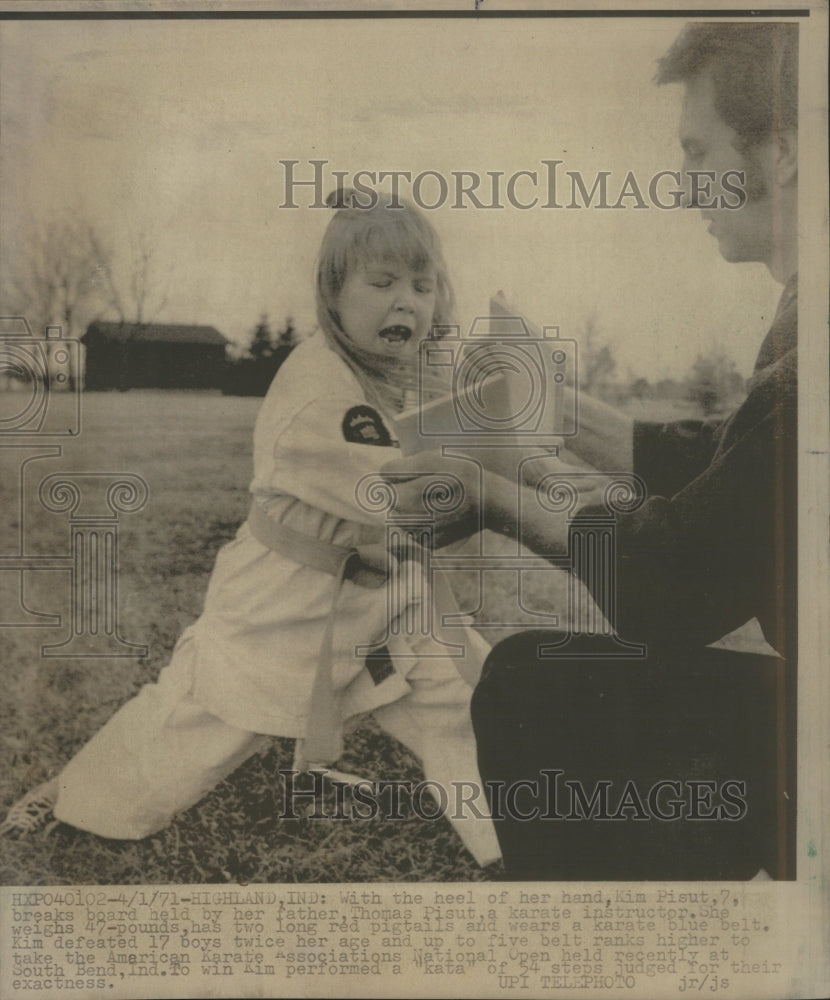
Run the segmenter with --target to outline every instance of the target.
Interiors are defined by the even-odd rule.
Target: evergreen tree
[[[251,357],[258,361],[271,357],[275,349],[275,343],[274,336],[271,330],[269,319],[267,315],[263,313],[252,334],[251,341],[248,351]]]

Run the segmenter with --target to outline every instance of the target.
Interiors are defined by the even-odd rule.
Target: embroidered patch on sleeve
[[[356,443],[383,446],[390,446],[392,442],[390,434],[384,425],[380,414],[374,409],[367,405],[359,405],[349,409],[344,417],[342,425],[345,440],[351,443]]]

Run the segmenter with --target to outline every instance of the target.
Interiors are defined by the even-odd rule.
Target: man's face
[[[703,220],[709,223],[709,232],[717,239],[722,256],[729,262],[761,261],[769,264],[773,251],[772,186],[772,142],[762,142],[744,154],[735,147],[739,134],[720,117],[714,103],[714,84],[710,70],[705,69],[686,82],[679,136],[684,152],[683,171],[713,172],[716,179],[701,178],[697,184],[698,197],[689,202],[690,207],[699,207]],[[720,185],[726,171],[741,171],[744,175],[743,185],[733,174],[726,183],[743,188],[748,196],[740,208],[724,208],[723,203],[735,205],[738,198]],[[691,177],[686,174],[685,183],[686,192],[694,190]]]

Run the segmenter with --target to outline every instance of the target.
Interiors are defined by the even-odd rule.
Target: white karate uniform
[[[381,726],[420,756],[427,779],[445,785],[453,807],[447,816],[481,865],[500,857],[493,824],[466,807],[455,819],[451,782],[480,782],[469,709],[470,696],[489,646],[472,628],[440,628],[441,616],[454,608],[435,607],[433,635],[388,635],[391,587],[368,588],[301,563],[259,542],[245,522],[234,540],[219,551],[201,617],[181,636],[169,665],[91,739],[61,772],[55,817],[104,836],[136,840],[165,827],[176,813],[191,806],[263,744],[263,734],[304,737],[323,636],[337,595],[330,675],[341,718],[372,710]],[[370,511],[357,500],[356,489],[362,477],[375,473],[395,455],[390,447],[347,440],[343,433],[346,415],[367,412],[367,401],[354,374],[319,333],[297,347],[282,366],[263,403],[255,428],[253,495],[273,520],[307,536],[348,548],[386,543],[386,511]],[[365,666],[365,646],[385,641],[395,671],[377,684]],[[462,646],[462,657],[448,657],[441,641]],[[487,814],[483,788],[474,805]],[[389,428],[374,411],[384,438]]]

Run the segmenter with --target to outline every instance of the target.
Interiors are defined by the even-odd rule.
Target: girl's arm
[[[391,461],[383,467],[383,474],[393,486],[396,494],[395,514],[413,517],[423,516],[427,508],[423,497],[438,481],[443,492],[439,503],[429,503],[428,507],[434,524],[436,542],[439,547],[467,537],[480,530],[489,529],[519,541],[542,556],[563,555],[567,550],[569,524],[575,511],[552,512],[542,507],[533,488],[515,483],[495,473],[482,470],[474,463],[455,458],[447,458],[436,452],[423,452],[408,458]],[[605,480],[599,476],[585,480],[584,473],[572,481],[579,491],[578,508],[602,502]],[[556,470],[559,475],[575,470],[559,461]]]
[[[263,489],[295,497],[311,507],[343,520],[374,526],[383,523],[386,513],[366,500],[372,481],[380,482],[380,468],[399,453],[391,444],[391,437],[384,430],[376,411],[343,395],[334,393],[330,396],[313,398],[295,414],[271,443],[269,467]],[[376,422],[378,431],[376,439],[367,434],[365,443],[356,441],[355,427],[372,430]]]

